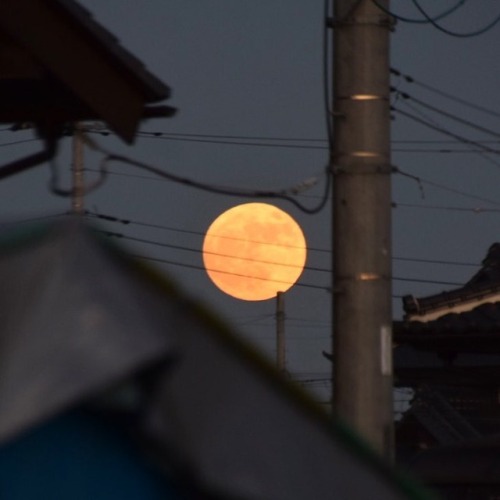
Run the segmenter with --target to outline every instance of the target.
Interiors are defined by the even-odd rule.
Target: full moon
[[[209,276],[216,286],[224,292],[236,298],[251,301],[265,300],[275,297],[278,292],[284,292],[294,285],[302,273],[306,260],[306,243],[304,235],[298,223],[284,211],[272,205],[264,203],[246,203],[232,208],[221,214],[208,228],[203,245],[203,259],[205,268]]]

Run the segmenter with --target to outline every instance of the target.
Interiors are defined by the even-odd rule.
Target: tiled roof
[[[489,249],[480,269],[463,287],[431,296],[420,298],[409,296],[402,298],[406,315],[404,321],[394,321],[394,331],[396,343],[410,343],[423,349],[432,348],[437,349],[473,352],[500,352],[500,243],[494,243]],[[452,337],[453,343],[449,344]]]
[[[406,321],[396,322],[398,333],[411,332],[412,333],[441,334],[453,333],[458,334],[465,334],[471,332],[483,334],[491,334],[500,333],[500,301],[493,303],[485,303],[472,308],[468,311],[444,314],[438,318],[431,321]]]

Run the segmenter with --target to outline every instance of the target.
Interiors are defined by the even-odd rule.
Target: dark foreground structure
[[[395,386],[413,389],[414,396],[409,409],[396,428],[398,461],[408,467],[419,477],[449,499],[500,499],[500,244],[494,243],[490,248],[480,270],[461,288],[422,298],[404,297],[405,320],[394,324],[395,356]]]

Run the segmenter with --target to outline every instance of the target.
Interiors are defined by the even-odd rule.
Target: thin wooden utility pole
[[[83,140],[83,133],[81,125],[77,123],[74,126],[72,145],[72,161],[73,181],[72,204],[72,209],[73,213],[81,215],[84,213],[84,175],[83,171],[84,167],[83,160],[83,151],[84,147]]]
[[[331,161],[334,175],[333,210],[333,270],[334,274],[333,327],[333,400],[335,413],[361,434],[374,448],[387,457],[392,457],[393,439],[392,376],[391,245],[391,169],[390,146],[389,57],[390,17],[371,0],[334,0],[334,62],[334,141]],[[389,8],[389,0],[378,0],[381,6]]]
[[[277,358],[276,356],[277,367],[280,372],[285,373],[286,371],[286,358],[285,335],[284,320],[285,320],[284,297],[283,292],[277,292],[276,301],[276,340]]]

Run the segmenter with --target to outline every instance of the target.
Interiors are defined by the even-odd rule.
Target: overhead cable
[[[456,115],[443,110],[425,102],[420,99],[416,98],[411,95],[407,93],[394,88],[390,90],[394,92],[399,96],[406,100],[410,100],[427,109],[462,124],[491,136],[498,138],[500,138],[500,133],[472,122]]]
[[[204,232],[169,226],[144,222],[100,213],[85,211],[86,216],[124,225],[135,225],[180,233],[185,233],[202,237],[206,236]],[[468,266],[476,266],[479,264],[465,262],[437,260],[420,258],[398,257],[392,256],[393,260],[409,261],[414,262],[451,265]],[[307,247],[308,252],[315,252],[331,254],[333,250],[321,248]],[[263,243],[255,240],[248,240],[243,238],[224,236],[222,238],[249,241],[257,243]],[[282,245],[288,247],[293,245]],[[491,209],[500,212],[500,210]]]
[[[291,141],[318,142],[321,140],[305,139],[291,139],[285,138],[279,139],[261,138],[257,139],[241,136],[240,141],[234,136],[219,136],[204,134],[176,134],[165,132],[155,132],[151,133],[139,132],[135,136],[151,139],[159,139],[168,141],[189,142],[208,144],[215,144],[236,146],[291,149],[318,150],[327,150],[328,146],[313,145],[307,144],[290,144]],[[89,129],[87,132],[102,135],[110,135],[110,133],[99,130]],[[286,143],[278,143],[279,140]],[[271,141],[269,142],[261,142],[263,141]]]
[[[107,235],[147,244],[178,250],[191,252],[201,254],[213,255],[228,258],[247,261],[286,267],[294,267],[312,271],[331,272],[330,269],[321,268],[309,266],[304,266],[297,264],[291,264],[283,262],[271,261],[263,259],[258,259],[249,257],[237,256],[231,254],[208,251],[176,244],[166,243],[125,235],[121,233],[105,231]],[[288,245],[283,245],[272,243],[268,244],[277,247],[281,246],[288,247]]]
[[[467,32],[464,33],[451,31],[445,28],[436,22],[436,20],[429,16],[429,15],[421,6],[417,0],[411,0],[415,6],[429,23],[438,30],[446,34],[454,37],[463,38],[467,38],[472,37],[479,36],[484,34],[493,28],[500,20],[500,14],[496,17],[489,23],[483,27],[475,31]]]
[[[480,207],[458,207],[454,206],[434,205],[413,204],[394,202],[393,205],[395,208],[404,207],[420,209],[434,210],[451,211],[466,212],[478,214],[487,213],[500,213],[500,209]]]
[[[100,231],[107,235],[107,236],[121,238],[142,243],[174,249],[174,250],[187,251],[199,254],[205,253],[200,249],[192,248],[184,246],[171,244],[129,236],[124,234],[110,231]],[[444,285],[461,285],[460,283],[444,281],[416,278],[396,277],[392,276],[393,281],[413,282]],[[308,266],[304,266],[305,270],[325,272],[331,274],[331,269]],[[261,263],[278,264],[278,263],[258,259],[246,258],[241,259]],[[224,257],[240,258],[230,255],[211,252],[212,255],[216,255]],[[236,274],[234,273],[212,269],[212,271],[228,274]],[[253,278],[253,276],[238,274],[240,276]],[[266,278],[254,278],[268,281]],[[287,264],[282,264],[290,267],[294,267]],[[290,284],[287,281],[282,283]],[[277,280],[268,280],[272,282]]]
[[[453,133],[443,127],[434,120],[425,114],[419,109],[417,109],[409,102],[406,99],[403,103],[413,111],[422,116],[424,120],[414,117],[416,120],[423,120],[420,123],[425,124],[429,127],[440,132],[453,137],[458,141],[465,144],[471,152],[473,152],[489,163],[500,169],[500,162],[490,157],[490,155],[498,155],[499,150],[488,147],[483,143],[478,141],[474,141]],[[480,148],[478,151],[471,149],[475,145]]]
[[[400,71],[392,67],[390,71],[393,75],[403,78],[407,83],[411,83],[443,97],[476,110],[490,115],[495,117],[500,118],[500,112],[479,105],[458,97],[436,88],[417,79],[416,79],[410,75],[404,74]]]
[[[400,21],[409,23],[422,24],[427,24],[433,21],[435,22],[439,20],[443,19],[456,11],[465,4],[467,0],[460,0],[454,5],[443,12],[432,18],[432,20],[425,17],[422,19],[409,18],[404,16],[399,15],[387,9],[383,6],[376,0],[371,1],[381,10],[392,17]]]
[[[28,139],[15,141],[4,143],[0,143],[0,147],[3,147],[15,145],[25,143],[33,142],[37,142],[41,140],[42,139],[36,138],[31,138],[33,139]]]
[[[329,200],[329,195],[331,179],[331,172],[330,168],[325,168],[325,173],[326,181],[323,196],[319,204],[314,207],[306,207],[293,197],[298,194],[311,188],[316,185],[319,179],[315,177],[307,179],[291,187],[276,191],[249,190],[245,189],[221,186],[217,186],[201,182],[174,174],[163,170],[159,168],[131,158],[109,152],[84,135],[84,140],[87,145],[104,155],[101,165],[101,171],[107,171],[107,165],[113,162],[118,162],[134,166],[164,179],[197,189],[216,194],[249,198],[262,198],[279,199],[287,201],[303,212],[309,214],[317,214],[325,207]]]
[[[496,206],[500,206],[500,201],[487,198],[465,192],[436,182],[425,179],[420,176],[414,175],[401,170],[399,167],[394,167],[394,172],[402,176],[407,177],[415,181],[420,185],[425,184],[457,195],[491,204]]]
[[[396,112],[404,116],[425,126],[455,139],[460,142],[477,147],[480,150],[484,153],[498,154],[499,151],[477,141],[469,139],[463,136],[450,131],[436,124],[432,123],[428,120],[425,120],[394,106],[392,106],[391,109]],[[500,166],[498,163],[497,166]]]
[[[177,266],[198,270],[207,271],[207,269],[202,266],[198,265],[181,263],[165,259],[142,255],[136,254],[129,254],[133,257],[146,260]],[[282,283],[307,288],[323,290],[324,291],[331,292],[331,287],[299,282],[293,283],[283,282],[279,281]],[[210,271],[217,272],[223,274],[234,275],[242,277],[250,277],[252,276],[246,276],[222,270],[214,270],[210,269]],[[267,280],[264,278],[253,277],[251,278],[267,281],[276,281],[274,280]]]

